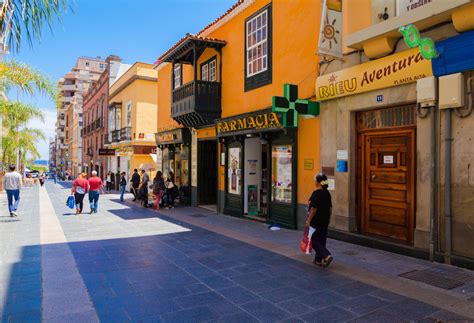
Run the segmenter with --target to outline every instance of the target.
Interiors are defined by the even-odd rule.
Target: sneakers
[[[16,217],[19,215],[15,212],[17,211],[12,211],[11,213],[11,217]]]

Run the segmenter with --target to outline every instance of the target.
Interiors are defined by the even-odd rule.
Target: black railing
[[[98,129],[102,128],[102,118],[98,118],[95,122],[95,128]]]
[[[131,140],[131,127],[125,127],[120,130],[120,140],[122,141]]]
[[[107,133],[106,137],[105,138],[105,144],[107,145],[112,143],[112,135],[111,133]]]
[[[119,142],[120,140],[120,130],[113,130],[112,132],[111,130],[112,136],[112,142]]]
[[[90,131],[93,132],[95,131],[95,122],[92,122],[90,125]]]
[[[221,110],[221,84],[218,82],[199,81],[192,81],[174,90],[172,94],[172,110],[171,108],[172,117],[179,122],[188,115],[190,116],[190,120],[194,119],[202,122],[211,121],[217,118],[220,118]],[[187,126],[192,126],[192,124],[188,124]]]

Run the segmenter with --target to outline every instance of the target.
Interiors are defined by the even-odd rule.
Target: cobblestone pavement
[[[350,245],[329,241],[337,261],[325,270],[311,266],[309,257],[297,253],[298,232],[286,230],[271,231],[259,223],[226,217],[196,208],[179,208],[175,210],[158,212],[138,207],[130,202],[120,203],[116,194],[102,195],[98,214],[77,216],[64,205],[69,192],[68,186],[47,183],[46,188],[32,187],[23,189],[18,218],[6,217],[5,195],[0,198],[0,316],[3,322],[96,322],[134,321],[167,322],[256,322],[341,321],[388,322],[452,320],[467,320],[474,317],[469,310],[470,300],[469,283],[460,289],[447,292],[413,283],[396,276],[399,271],[412,268],[435,268],[450,272],[458,269],[430,264],[419,260],[406,260],[401,256],[354,247],[351,254],[343,254]],[[393,260],[397,268],[384,274],[380,262]],[[346,264],[355,259],[354,252],[361,255],[352,268]]]

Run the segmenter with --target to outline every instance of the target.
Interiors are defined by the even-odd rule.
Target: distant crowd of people
[[[165,180],[161,171],[157,171],[152,181],[150,181],[150,175],[143,169],[139,171],[135,168],[129,181],[125,172],[120,172],[119,185],[120,201],[124,201],[128,182],[130,182],[130,191],[133,195],[133,201],[139,201],[143,207],[158,209],[166,207],[170,209],[175,207],[175,200],[178,195],[178,189],[174,182],[174,175],[171,171]],[[99,197],[103,192],[105,187],[105,193],[111,193],[115,185],[115,174],[109,170],[105,177],[105,183],[103,183],[101,178],[97,176],[97,172],[93,170],[92,175],[89,179],[84,171],[79,177],[73,181],[72,190],[71,192],[74,196],[76,208],[76,214],[81,214],[83,211],[83,201],[86,194],[88,194],[91,207],[90,213],[97,213]],[[152,189],[153,203],[149,203],[149,189]]]

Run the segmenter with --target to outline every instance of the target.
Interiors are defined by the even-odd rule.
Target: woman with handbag
[[[332,211],[332,207],[331,196],[328,190],[328,179],[326,175],[322,173],[318,173],[315,177],[316,190],[311,195],[309,206],[309,215],[306,222],[306,226],[314,230],[311,236],[312,247],[315,251],[315,258],[313,262],[316,265],[323,267],[327,267],[332,262],[333,258],[326,246],[328,228]]]
[[[167,209],[174,209],[175,190],[176,190],[174,182],[174,175],[172,171],[170,171],[167,179],[165,183],[168,206]]]
[[[164,180],[162,176],[162,172],[161,171],[157,171],[155,178],[153,180],[153,193],[155,198],[155,202],[154,207],[155,209],[159,210],[160,206],[160,203],[164,193],[165,188],[165,184]]]
[[[89,189],[89,185],[88,181],[86,177],[86,173],[82,172],[76,180],[74,180],[72,188],[72,193],[74,194],[76,209],[76,214],[81,214],[83,209],[83,202],[85,194],[87,193]]]

